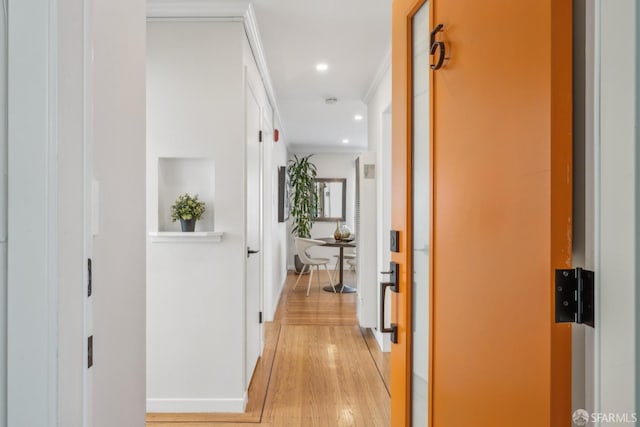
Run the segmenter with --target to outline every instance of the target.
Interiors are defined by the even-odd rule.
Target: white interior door
[[[259,140],[260,126],[260,106],[255,93],[247,83],[246,99],[246,206],[247,253],[245,294],[246,306],[246,337],[245,386],[248,387],[257,361],[261,352],[261,339],[262,333],[260,320],[262,283],[262,216],[261,191],[262,183],[261,160],[261,144]]]

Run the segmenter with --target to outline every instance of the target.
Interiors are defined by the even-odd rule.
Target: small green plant
[[[180,220],[190,220],[192,219],[199,220],[205,212],[205,203],[198,200],[198,196],[197,194],[193,197],[186,193],[183,195],[180,194],[171,208],[171,217],[173,222]]]

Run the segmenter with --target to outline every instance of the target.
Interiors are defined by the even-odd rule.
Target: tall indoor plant
[[[317,216],[318,205],[317,194],[315,188],[315,179],[317,175],[317,167],[309,160],[312,154],[298,158],[295,154],[293,159],[288,162],[288,171],[291,189],[290,194],[290,213],[293,219],[292,235],[299,237],[306,238],[311,238],[311,228]],[[296,270],[300,264],[296,254]]]

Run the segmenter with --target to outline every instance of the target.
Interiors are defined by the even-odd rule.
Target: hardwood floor
[[[381,353],[370,331],[359,328],[356,314],[357,294],[335,294],[319,290],[314,276],[309,298],[306,294],[308,276],[303,276],[295,291],[293,287],[297,276],[290,272],[274,320],[265,324],[265,348],[252,379],[246,413],[239,414],[147,414],[147,427],[182,427],[271,426],[275,427],[298,426],[359,426],[368,427],[389,425],[389,354]],[[352,283],[355,279],[353,273],[345,273],[345,282]],[[323,271],[321,286],[329,284]]]

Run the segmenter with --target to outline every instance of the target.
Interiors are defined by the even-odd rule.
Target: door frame
[[[58,311],[58,249],[58,163],[57,158],[58,132],[58,25],[55,0],[35,0],[31,2],[8,2],[8,166],[8,218],[7,320],[6,388],[8,425],[56,426],[58,417]]]

